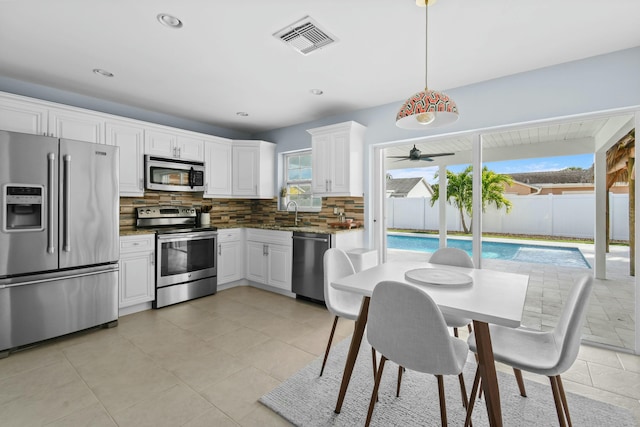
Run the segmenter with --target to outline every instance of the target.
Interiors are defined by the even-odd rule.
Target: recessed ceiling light
[[[241,117],[247,117],[249,114],[245,112],[239,111],[241,112],[238,112],[235,114]]]
[[[162,24],[168,27],[173,28],[181,28],[183,25],[182,21],[174,16],[168,14],[162,13],[161,13],[157,15],[157,17],[158,21]]]
[[[311,93],[314,95],[322,95],[323,93],[323,91],[319,89],[311,89],[310,92]]]
[[[114,74],[106,70],[97,68],[92,71],[96,74],[106,77],[114,77]]]

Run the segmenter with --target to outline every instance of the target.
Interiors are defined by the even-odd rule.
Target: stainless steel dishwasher
[[[331,234],[300,232],[293,232],[293,252],[292,275],[292,290],[299,297],[320,302],[324,302],[324,279],[323,258],[325,251],[331,247]]]

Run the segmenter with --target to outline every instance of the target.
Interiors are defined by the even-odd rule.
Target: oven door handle
[[[205,239],[217,236],[217,232],[204,232],[203,232],[171,234],[163,235],[161,234],[157,236],[159,241],[171,241],[194,240],[198,240]]]

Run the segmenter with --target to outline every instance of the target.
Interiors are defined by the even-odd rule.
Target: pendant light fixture
[[[458,110],[455,102],[444,93],[428,89],[427,79],[428,71],[428,8],[429,4],[434,4],[436,0],[416,0],[416,5],[425,7],[425,89],[413,95],[406,100],[400,109],[396,117],[396,125],[401,128],[408,129],[421,129],[438,127],[455,122],[458,118]]]

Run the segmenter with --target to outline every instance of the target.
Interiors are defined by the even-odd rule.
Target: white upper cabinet
[[[119,168],[120,186],[120,196],[125,197],[140,197],[144,195],[144,127],[124,121],[110,120],[106,122],[106,144],[111,145],[118,146],[120,158]]]
[[[172,132],[162,129],[148,129],[145,133],[145,154],[158,156],[168,158],[173,158],[185,160],[204,161],[204,140],[176,132]]]
[[[0,129],[11,131],[64,138],[97,143],[105,143],[104,124],[104,118],[97,114],[86,113],[73,109],[55,108],[43,103],[31,102],[12,95],[1,95],[0,100]]]
[[[62,109],[49,109],[48,126],[50,136],[96,143],[105,143],[105,118],[97,115]]]
[[[36,103],[28,102],[3,96],[0,99],[0,129],[9,131],[40,135],[44,135],[48,134],[47,119],[48,121],[48,109]]]
[[[275,144],[263,141],[234,141],[232,148],[232,195],[238,197],[261,198],[271,198],[275,197],[274,179],[275,167]]]
[[[353,121],[348,122],[307,130],[312,136],[312,148],[313,168],[312,183],[313,193],[325,196],[363,196],[363,147],[365,127]]]
[[[205,154],[206,184],[204,197],[228,197],[232,195],[232,141],[221,138],[211,138],[204,141]]]

